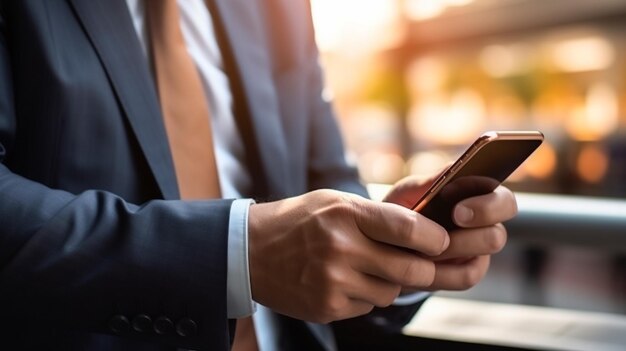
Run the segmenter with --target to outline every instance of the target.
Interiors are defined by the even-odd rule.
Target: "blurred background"
[[[626,0],[311,0],[317,39],[327,77],[327,93],[334,101],[351,159],[357,164],[365,182],[389,184],[409,174],[430,176],[456,158],[468,144],[484,131],[492,129],[539,129],[546,135],[546,142],[527,163],[510,178],[507,185],[518,192],[626,199]],[[587,232],[592,244],[583,244],[560,239],[543,243],[525,242],[523,233],[517,233],[505,250],[495,257],[489,276],[477,287],[467,292],[449,294],[462,298],[626,314],[626,253],[603,236],[593,243],[595,232]]]

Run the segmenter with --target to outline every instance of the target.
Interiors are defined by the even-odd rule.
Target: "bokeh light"
[[[485,104],[481,94],[470,88],[462,88],[453,93],[449,99],[439,96],[416,106],[410,115],[408,128],[416,139],[425,140],[446,145],[457,145],[467,143],[481,133],[485,119]]]
[[[401,178],[404,174],[404,160],[397,152],[380,150],[372,150],[363,154],[358,161],[358,165],[361,176],[369,182],[376,183],[384,183],[388,184],[393,183]]]
[[[588,183],[597,183],[603,180],[607,172],[609,165],[609,159],[606,150],[605,150],[597,145],[586,145],[581,149],[576,162],[576,171],[581,179]]]
[[[584,141],[592,141],[604,138],[615,130],[619,121],[619,103],[617,94],[614,88],[605,83],[596,83],[591,86],[586,95],[586,99],[584,105],[576,109],[566,124],[567,131],[575,140]]]
[[[613,63],[615,54],[614,49],[610,42],[606,39],[599,36],[591,36],[587,37],[575,38],[558,42],[553,46],[551,51],[553,63],[557,69],[566,72],[581,72],[605,69]]]
[[[477,136],[488,130],[541,130],[547,137],[545,144],[510,178],[513,186],[526,191],[582,192],[615,195],[608,187],[617,181],[608,179],[620,173],[619,168],[602,169],[604,156],[610,165],[609,145],[620,150],[626,126],[626,77],[623,61],[626,56],[626,42],[621,34],[626,26],[601,22],[561,24],[531,29],[465,34],[462,29],[466,25],[480,29],[483,23],[474,16],[485,14],[485,26],[496,19],[487,17],[505,7],[523,6],[524,1],[473,0],[312,0],[314,22],[330,89],[333,93],[348,147],[366,182],[392,181],[407,174],[428,177],[447,164]],[[589,164],[597,164],[596,173],[590,171]],[[586,148],[591,143],[601,149]]]
[[[496,78],[501,78],[527,72],[530,68],[530,48],[525,45],[519,43],[510,45],[489,45],[482,49],[479,58],[482,69],[490,76]]]
[[[409,168],[409,173],[422,179],[427,179],[434,176],[440,172],[453,161],[449,155],[440,151],[425,151],[416,153],[408,162]]]
[[[441,15],[447,8],[452,7],[466,6],[474,2],[474,0],[405,0],[404,3],[405,4],[404,9],[408,18],[419,21],[430,19]]]
[[[522,168],[527,175],[536,179],[546,180],[547,179],[554,174],[557,166],[557,156],[554,147],[550,141],[545,141],[524,164]]]

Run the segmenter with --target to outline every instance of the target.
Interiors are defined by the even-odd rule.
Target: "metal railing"
[[[579,245],[589,248],[596,248],[613,252],[626,253],[626,201],[610,199],[574,196],[546,195],[523,193],[517,193],[519,213],[517,217],[510,221],[506,225],[511,240],[518,240],[529,243],[553,246],[558,245]]]

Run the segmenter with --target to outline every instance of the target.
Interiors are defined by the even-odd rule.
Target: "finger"
[[[500,223],[495,225],[481,228],[462,229],[454,231],[450,235],[451,240],[448,248],[443,254],[433,258],[438,261],[454,258],[472,257],[477,256],[493,254],[502,250],[507,240],[507,232],[505,227]]]
[[[375,242],[370,240],[370,247],[366,250],[361,251],[350,264],[354,270],[377,277],[391,283],[403,286],[419,288],[429,286],[432,282],[435,276],[435,266],[433,262],[414,253],[395,247]]]
[[[462,201],[454,207],[454,220],[457,225],[467,228],[474,227],[482,227],[491,225],[511,219],[517,214],[517,205],[515,197],[511,191],[505,187],[500,186],[495,190],[488,194],[469,198]]]
[[[436,273],[434,282],[427,290],[465,290],[477,285],[485,275],[489,266],[490,258],[489,254],[484,256],[479,256],[469,260],[467,260],[460,264],[448,263],[443,262],[436,264]]]
[[[378,307],[386,307],[392,304],[395,299],[400,293],[402,287],[398,284],[394,284],[379,278],[365,274],[354,272],[357,273],[353,275],[349,284],[345,289],[347,296],[353,299],[363,301]]]
[[[421,198],[423,194],[434,182],[437,179],[438,175],[426,179],[416,176],[411,176],[404,178],[395,184],[389,193],[385,197],[383,201],[397,204],[409,209],[413,207],[417,200]]]
[[[443,173],[450,167],[452,163],[448,163],[437,172],[430,176],[425,178],[423,177],[412,175],[404,178],[395,184],[383,201],[388,202],[395,203],[410,209],[414,207],[417,200],[421,198],[422,196],[438,178]]]
[[[353,217],[358,228],[365,236],[376,241],[406,248],[430,255],[438,255],[447,248],[449,241],[447,233],[441,226],[427,218],[415,212],[400,206],[393,204],[353,199],[353,204],[355,208],[355,213]]]

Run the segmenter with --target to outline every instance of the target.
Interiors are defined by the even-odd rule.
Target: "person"
[[[407,306],[384,308],[418,291],[469,288],[485,275],[491,255],[503,247],[507,234],[501,223],[516,213],[513,193],[502,187],[487,195],[467,199],[458,204],[453,215],[461,228],[450,234],[431,220],[405,208],[425,186],[410,177],[397,184],[382,203],[368,200],[355,170],[346,163],[342,143],[332,109],[325,96],[307,0],[30,0],[1,0],[0,5],[0,297],[2,349],[119,350],[228,349],[235,334],[239,334],[255,307],[271,309],[265,322],[275,324],[274,334],[256,333],[258,348],[270,334],[277,349],[335,348],[330,333],[335,321],[353,318],[383,328],[398,328],[419,306],[421,300],[404,301]],[[255,318],[252,331],[263,326]]]

